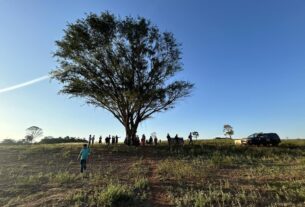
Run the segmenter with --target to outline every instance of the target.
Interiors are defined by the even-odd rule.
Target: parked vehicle
[[[242,139],[241,142],[242,144],[253,145],[257,145],[257,146],[261,145],[268,146],[268,145],[277,146],[281,141],[279,136],[275,133],[256,133],[251,135],[246,138]]]

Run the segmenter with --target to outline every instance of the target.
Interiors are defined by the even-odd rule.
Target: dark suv
[[[246,138],[242,139],[241,142],[242,144],[255,145],[260,145],[269,146],[267,145],[277,146],[281,141],[279,136],[275,133],[256,133],[251,135]]]

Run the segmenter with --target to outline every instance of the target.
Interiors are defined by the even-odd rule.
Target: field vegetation
[[[207,206],[305,206],[305,140],[285,140],[277,147],[235,146],[233,140],[210,140],[208,141],[195,141],[194,145],[186,145],[181,149],[169,150],[165,142],[157,146],[131,147],[123,145],[93,145],[92,150],[92,156],[88,164],[89,169],[84,175],[79,173],[79,163],[76,159],[82,144],[66,144],[0,145],[0,206],[157,206],[194,206],[198,207]]]

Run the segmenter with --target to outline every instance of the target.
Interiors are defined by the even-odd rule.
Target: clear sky
[[[50,82],[44,76],[57,66],[52,54],[55,50],[54,41],[61,38],[67,23],[72,22],[90,12],[99,13],[107,10],[123,17],[127,15],[147,17],[163,31],[171,31],[182,45],[184,70],[179,76],[196,84],[192,96],[179,103],[173,110],[160,114],[156,114],[154,118],[146,121],[139,127],[139,134],[157,132],[158,137],[165,137],[167,132],[184,136],[195,130],[199,132],[201,138],[210,138],[221,135],[223,124],[231,124],[235,130],[235,137],[243,137],[255,132],[276,132],[283,138],[305,137],[305,1],[297,0],[250,0],[246,1],[242,0],[212,0],[104,0],[0,0],[0,90],[33,80],[31,85],[0,92],[0,138],[23,138],[27,127],[36,125],[42,128],[45,136],[88,136],[89,133],[99,135],[117,134],[124,136],[123,126],[105,110],[85,105],[81,99],[70,99],[66,96],[57,94],[61,86],[54,81]],[[38,81],[34,80],[41,77]]]

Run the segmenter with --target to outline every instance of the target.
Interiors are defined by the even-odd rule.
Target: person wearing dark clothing
[[[157,145],[158,144],[158,140],[156,136],[154,138],[154,144]]]
[[[169,147],[170,145],[171,138],[168,132],[167,137]]]
[[[108,138],[108,145],[112,144],[111,143],[111,135],[109,135]]]
[[[100,136],[99,139],[99,144],[102,144],[102,136]]]
[[[137,135],[135,139],[134,145],[137,146],[141,145],[140,144],[140,139],[138,135]]]
[[[188,137],[189,139],[189,144],[193,144],[192,135],[192,133],[190,133]]]
[[[153,143],[153,139],[151,135],[149,139],[149,144],[152,145]]]
[[[95,140],[95,135],[93,135],[91,143],[92,143],[92,146],[94,144]]]
[[[109,136],[105,138],[105,141],[108,146],[110,143],[110,134]]]
[[[175,137],[174,138],[177,145],[179,142],[179,138],[177,133]]]
[[[90,146],[92,138],[91,134],[89,135],[88,146]]]
[[[119,138],[116,134],[115,139],[115,143],[118,144],[118,140]]]
[[[146,137],[143,133],[141,140],[141,145],[144,146],[146,141]]]

